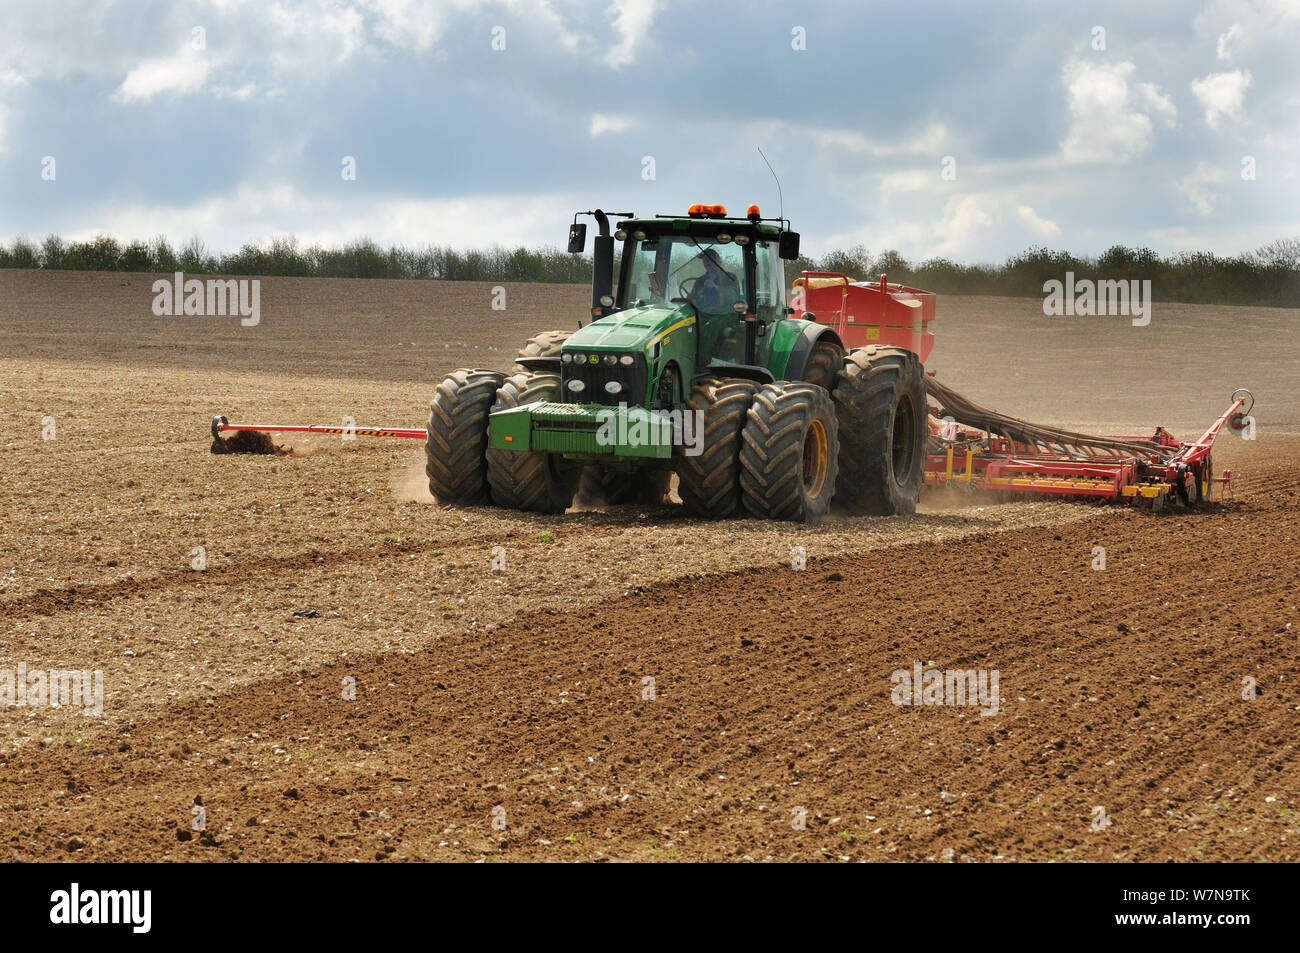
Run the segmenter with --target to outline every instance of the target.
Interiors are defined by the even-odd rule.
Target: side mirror
[[[586,223],[575,223],[571,225],[569,233],[567,249],[569,253],[579,254],[585,251]]]
[[[779,257],[783,260],[795,260],[799,258],[800,237],[799,233],[788,231],[780,233],[779,242]]]

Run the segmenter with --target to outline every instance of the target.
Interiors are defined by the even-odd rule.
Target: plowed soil
[[[0,669],[101,669],[104,709],[0,707],[0,838],[8,859],[33,860],[1300,860],[1299,692],[1300,436],[1296,311],[1158,305],[1149,329],[1110,319],[1044,319],[1035,300],[941,298],[935,368],[948,383],[999,409],[1081,428],[1199,434],[1238,385],[1257,391],[1257,440],[1221,437],[1215,465],[1233,469],[1232,494],[1208,506],[1156,516],[1135,509],[933,496],[913,519],[836,518],[814,527],[691,520],[677,507],[623,507],[537,519],[495,509],[441,510],[427,496],[418,441],[295,437],[291,456],[212,456],[210,417],[420,427],[433,381],[455,366],[508,367],[520,341],[582,313],[582,288],[507,285],[507,311],[491,311],[491,285],[263,279],[261,326],[241,329],[237,318],[154,318],[148,276],[0,273]],[[997,713],[971,705],[895,706],[891,673],[922,667],[998,671]]]

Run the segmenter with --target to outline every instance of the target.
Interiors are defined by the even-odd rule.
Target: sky
[[[0,0],[0,240],[42,236],[199,239],[216,252],[291,234],[304,244],[336,245],[358,237],[414,246],[563,245],[574,212],[597,207],[648,214],[683,211],[696,202],[785,213],[812,254],[853,246],[975,263],[995,261],[1037,244],[1094,256],[1114,244],[1233,254],[1300,233],[1300,0],[891,3],[507,0],[210,0],[203,2]],[[782,198],[758,151],[761,146],[779,176]]]

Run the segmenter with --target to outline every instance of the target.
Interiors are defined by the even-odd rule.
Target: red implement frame
[[[1111,451],[1027,442],[983,431],[960,430],[949,420],[940,423],[931,418],[932,443],[944,449],[926,454],[926,485],[931,486],[955,485],[1017,493],[1090,498],[1103,501],[1144,500],[1158,510],[1171,495],[1188,505],[1209,497],[1214,483],[1230,487],[1230,470],[1217,477],[1212,472],[1211,453],[1216,437],[1225,425],[1239,430],[1255,401],[1250,391],[1241,388],[1230,397],[1231,404],[1198,440],[1179,442],[1161,427],[1150,437],[1123,436],[1100,438],[1124,445]]]
[[[427,432],[424,428],[360,427],[325,425],[280,425],[258,424],[230,424],[225,416],[215,416],[211,427],[214,438],[224,431],[250,431],[272,433],[345,434],[360,436],[409,438],[423,440],[427,439]]]

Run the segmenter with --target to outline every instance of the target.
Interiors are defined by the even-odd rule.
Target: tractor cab
[[[594,245],[591,322],[566,336],[559,354],[524,364],[530,370],[559,372],[561,379],[561,403],[638,407],[649,412],[680,410],[697,381],[708,376],[741,376],[761,382],[771,380],[791,366],[789,359],[807,322],[791,322],[785,300],[783,258],[798,257],[798,237],[783,219],[763,219],[757,206],[750,206],[744,218],[730,218],[721,205],[692,205],[685,214],[637,217],[630,213],[590,212],[600,229]],[[570,230],[569,252],[583,252],[587,228],[575,218]],[[615,289],[615,249],[622,251]]]
[[[751,206],[745,219],[729,219],[723,206],[693,205],[685,217],[668,216],[620,221],[613,237],[624,244],[614,311],[645,308],[686,309],[695,316],[698,329],[698,353],[709,358],[699,363],[755,364],[769,325],[785,317],[784,276],[780,251],[794,247],[797,254],[797,236],[762,220],[757,206]]]

